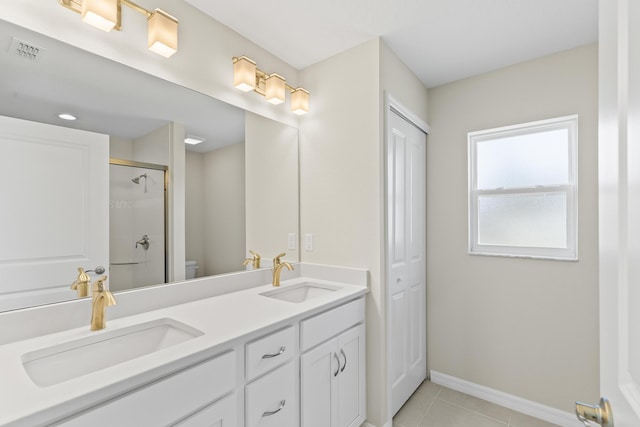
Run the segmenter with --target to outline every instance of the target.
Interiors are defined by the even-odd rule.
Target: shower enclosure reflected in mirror
[[[167,216],[166,183],[166,166],[111,159],[109,170],[109,250],[110,254],[109,285],[111,291],[119,291],[166,282],[166,222]]]

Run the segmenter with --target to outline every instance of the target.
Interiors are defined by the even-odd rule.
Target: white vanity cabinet
[[[219,400],[194,414],[181,422],[175,424],[175,427],[230,427],[239,425],[236,417],[238,403],[236,394],[234,393]]]
[[[304,350],[312,348],[301,355],[301,427],[358,427],[366,420],[365,367],[365,339],[364,314],[364,299],[360,299],[301,322],[301,339]]]
[[[236,358],[234,350],[193,366],[126,394],[61,422],[57,425],[68,427],[104,426],[133,427],[170,425],[178,422],[232,392],[236,384]],[[217,419],[235,419],[236,409],[234,397],[234,405],[216,407],[216,411],[224,410],[227,412],[216,415]],[[209,425],[209,424],[191,424],[185,425]],[[233,410],[225,409],[233,406]]]
[[[174,372],[168,375],[159,374],[153,381],[149,376],[143,385],[140,377],[135,376],[114,384],[122,394],[118,395],[104,391],[103,401],[88,408],[77,399],[68,403],[69,415],[54,415],[58,421],[52,425],[70,427],[80,426],[117,427],[162,426],[199,427],[358,427],[365,422],[365,307],[364,296],[311,315],[302,310],[280,323],[255,329],[243,336],[238,335],[219,348],[218,355],[182,368],[176,366]],[[168,372],[170,364],[161,368]]]

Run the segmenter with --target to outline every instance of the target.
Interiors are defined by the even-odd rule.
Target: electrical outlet
[[[288,249],[291,250],[295,250],[296,248],[296,233],[288,233]]]
[[[304,239],[304,246],[306,251],[313,251],[313,234],[305,234]]]

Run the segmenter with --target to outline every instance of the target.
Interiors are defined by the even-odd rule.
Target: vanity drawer
[[[62,422],[58,425],[83,427],[90,426],[120,427],[131,426],[153,426],[168,425],[205,406],[233,390],[236,380],[236,358],[234,350],[191,367],[103,404]]]
[[[173,427],[214,427],[237,426],[237,397],[235,393],[231,394],[219,400],[205,408],[190,416],[186,419],[174,425]]]
[[[297,360],[294,360],[269,373],[252,383],[246,386],[246,427],[299,427],[298,390],[297,383],[298,377]]]
[[[356,300],[343,305],[302,321],[301,324],[301,351],[305,351],[329,339],[352,326],[364,321],[365,317],[365,305],[364,298],[360,298]]]
[[[297,346],[296,339],[296,331],[294,325],[260,338],[246,345],[246,370],[247,382],[252,380],[292,359],[295,355]]]

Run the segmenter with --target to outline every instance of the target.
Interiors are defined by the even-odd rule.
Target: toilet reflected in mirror
[[[185,263],[185,277],[187,280],[191,279],[196,278],[197,274],[198,266],[196,261],[194,260],[187,260]]]

